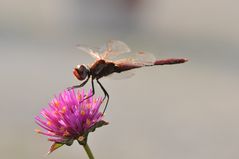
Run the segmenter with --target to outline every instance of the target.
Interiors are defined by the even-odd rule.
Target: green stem
[[[87,143],[84,145],[83,146],[89,158],[90,159],[94,159],[94,157]]]

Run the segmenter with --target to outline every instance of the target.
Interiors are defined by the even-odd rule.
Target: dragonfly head
[[[82,80],[86,79],[86,78],[89,74],[90,73],[90,69],[85,65],[78,65],[74,68],[73,73],[77,79],[82,81]]]

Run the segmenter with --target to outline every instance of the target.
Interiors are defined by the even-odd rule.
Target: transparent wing
[[[133,56],[135,64],[136,63],[140,63],[144,65],[153,65],[156,60],[155,56],[151,53],[147,52],[145,52],[141,51],[137,53]]]
[[[97,50],[99,49],[97,48],[93,48],[95,49],[88,47],[89,46],[79,44],[78,46],[77,44],[77,48],[82,51],[89,54],[94,58],[96,59],[100,59],[100,56]]]
[[[100,50],[101,55],[100,53],[101,58],[106,59],[112,59],[121,54],[127,53],[131,51],[127,44],[124,43],[124,42],[116,40],[110,40],[107,44],[103,45],[101,49]]]
[[[143,52],[141,51],[139,52],[134,54],[127,58],[119,59],[121,60],[114,61],[116,65],[131,65],[140,66],[153,65],[156,60],[155,56],[151,53],[147,52]]]
[[[131,56],[127,58],[123,58],[119,60],[113,62],[121,68],[123,72],[119,73],[114,73],[108,76],[109,78],[118,80],[119,79],[125,79],[130,78],[135,75],[133,67],[134,68],[137,68],[149,65],[153,65],[156,60],[155,56],[153,54],[146,52],[141,52],[135,53],[131,55]]]
[[[110,79],[116,80],[127,79],[133,77],[135,74],[132,70],[128,71],[127,71],[119,73],[114,73],[110,75],[106,76]]]

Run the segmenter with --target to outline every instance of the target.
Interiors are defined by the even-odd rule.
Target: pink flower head
[[[49,104],[47,108],[42,109],[40,113],[41,116],[36,116],[35,119],[36,123],[45,131],[37,130],[35,131],[39,133],[47,136],[49,141],[53,141],[54,143],[51,148],[50,152],[65,144],[70,146],[75,139],[82,145],[86,144],[87,140],[88,134],[93,131],[97,128],[109,124],[101,119],[103,116],[99,109],[102,102],[102,98],[95,98],[91,97],[85,100],[82,100],[86,97],[92,95],[92,90],[87,94],[84,93],[84,89],[81,93],[79,90],[76,94],[72,88],[72,90],[68,90],[61,92],[59,96],[54,98]]]

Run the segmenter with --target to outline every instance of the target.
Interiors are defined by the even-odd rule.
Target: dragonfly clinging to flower
[[[89,96],[84,98],[83,100],[87,99],[94,95],[95,91],[94,86],[94,79],[98,83],[104,93],[103,102],[107,98],[106,104],[104,108],[103,115],[108,105],[109,99],[109,95],[99,80],[103,77],[118,73],[123,74],[123,72],[127,72],[130,70],[134,69],[148,66],[165,65],[178,64],[182,63],[187,62],[187,59],[182,58],[178,58],[160,59],[156,60],[153,54],[148,53],[144,52],[138,52],[131,56],[127,58],[123,58],[118,60],[111,60],[115,57],[123,54],[126,55],[130,53],[130,49],[124,42],[115,40],[110,40],[109,42],[99,49],[93,49],[89,47],[81,45],[77,45],[79,49],[91,55],[95,60],[93,63],[88,65],[84,64],[78,65],[74,68],[73,73],[78,80],[83,81],[80,85],[77,85],[70,88],[71,89],[83,87],[87,83],[91,77],[92,92],[94,92]]]

